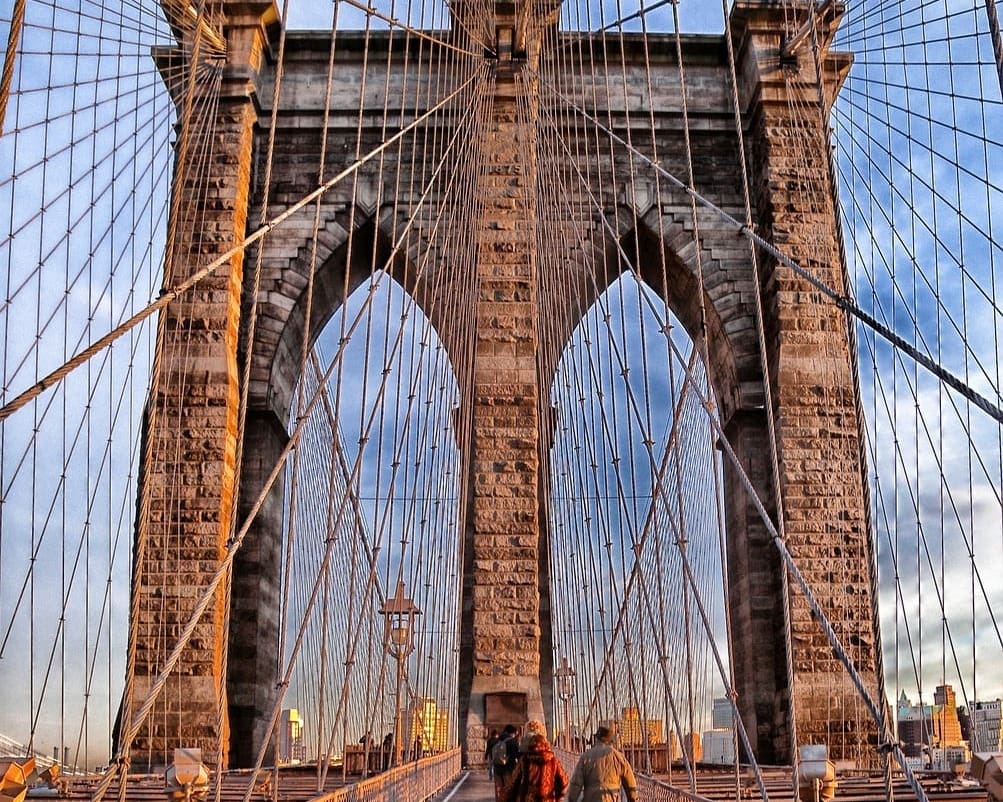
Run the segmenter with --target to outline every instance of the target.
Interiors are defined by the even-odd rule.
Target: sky
[[[997,287],[1003,272],[1003,228],[998,210],[1003,202],[1003,149],[994,134],[1003,120],[1003,106],[982,3],[950,2],[846,15],[835,45],[854,53],[855,63],[835,105],[832,116],[849,267],[861,307],[999,406],[1002,319]],[[992,613],[1000,605],[1003,529],[999,491],[1001,474],[1000,426],[982,412],[970,408],[910,359],[893,353],[887,343],[863,326],[858,329],[861,380],[870,434],[869,453],[878,544],[885,654],[891,694],[904,689],[914,700],[945,680],[955,685],[960,703],[1003,695],[1003,644]],[[921,659],[912,658],[907,642],[909,637],[932,644]]]
[[[719,33],[722,29],[723,13],[719,2],[712,0],[691,0],[679,4],[680,27],[686,33]],[[330,26],[331,4],[322,0],[290,0],[288,7],[289,27],[294,30],[326,29]],[[575,18],[585,19],[587,12],[591,19],[607,24],[622,16],[633,14],[640,5],[636,3],[624,3],[620,12],[616,11],[617,6],[611,3],[602,4],[593,2],[588,10],[582,9],[574,14]],[[650,31],[673,31],[671,6],[663,6],[650,14]],[[346,5],[339,12],[340,23],[346,27],[365,27],[364,12]],[[430,3],[422,6],[427,19],[442,19],[441,4]],[[405,14],[400,10],[403,3],[396,5],[391,4],[377,5],[383,13],[399,18],[405,18]],[[571,16],[571,3],[565,3],[566,17]],[[637,21],[627,26],[627,30],[639,29]],[[651,6],[653,1],[645,4]]]

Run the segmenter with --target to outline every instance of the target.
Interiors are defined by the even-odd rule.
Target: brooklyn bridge
[[[995,0],[550,0],[3,0],[0,16],[8,41],[0,83],[2,397],[0,401],[0,734],[0,795],[100,799],[355,800],[492,799],[485,746],[492,731],[539,720],[569,772],[597,727],[614,727],[646,799],[986,799],[1003,799],[1003,638],[994,611],[1003,608],[1003,344],[1003,45]]]

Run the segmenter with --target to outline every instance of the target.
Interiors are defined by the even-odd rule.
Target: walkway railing
[[[397,767],[354,784],[317,797],[310,802],[397,802],[401,800],[412,800],[418,802],[429,798],[443,788],[461,772],[461,750],[456,748],[447,752]]]
[[[650,777],[638,775],[637,779],[639,792],[639,798],[648,802],[710,802],[709,798],[695,794],[687,792]]]

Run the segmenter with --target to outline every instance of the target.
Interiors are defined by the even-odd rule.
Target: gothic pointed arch
[[[270,246],[263,256],[262,282],[257,295],[257,324],[253,342],[244,343],[246,358],[251,360],[248,416],[244,436],[238,518],[245,521],[288,442],[296,417],[297,387],[306,377],[304,355],[319,345],[330,360],[345,344],[344,373],[356,379],[385,376],[389,368],[384,364],[360,365],[360,349],[352,345],[352,334],[340,328],[339,314],[351,328],[355,316],[371,315],[375,331],[401,329],[409,316],[420,334],[401,336],[415,345],[411,353],[396,354],[404,367],[417,349],[435,354],[444,413],[439,427],[456,450],[451,415],[456,403],[456,377],[448,347],[441,348],[432,317],[424,312],[423,305],[435,315],[437,298],[420,279],[421,273],[404,248],[394,248],[391,214],[364,216],[350,229],[345,219],[330,219],[315,244],[307,237],[295,248]],[[231,766],[251,766],[268,733],[268,716],[276,690],[276,654],[281,624],[279,618],[284,530],[291,514],[281,478],[272,486],[246,537],[246,544],[235,558],[231,597],[230,659],[227,679],[231,740]],[[366,434],[352,429],[359,417],[356,410],[347,440],[360,449]],[[311,294],[306,289],[312,249],[318,254]],[[342,389],[350,383],[342,379],[340,390],[352,405],[363,394]],[[415,390],[410,388],[389,394],[388,405]],[[328,424],[328,436],[340,437],[338,421]],[[355,341],[366,338],[364,324],[356,332]],[[345,445],[339,441],[332,450],[343,453]],[[318,404],[312,414],[323,415],[323,405]],[[403,414],[396,406],[390,416]],[[452,467],[454,482],[460,473]]]

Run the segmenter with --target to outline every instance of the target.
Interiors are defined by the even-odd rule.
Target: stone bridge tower
[[[549,388],[546,360],[536,359],[540,315],[560,313],[571,328],[585,310],[550,310],[536,295],[534,163],[526,163],[537,133],[532,111],[542,99],[519,61],[539,56],[540,30],[527,30],[499,3],[497,62],[492,64],[479,181],[483,211],[476,242],[478,285],[473,376],[461,385],[474,409],[469,431],[457,432],[469,478],[459,700],[461,735],[471,756],[480,754],[492,715],[552,718],[547,531],[544,484],[550,425],[542,412]],[[764,385],[772,388],[787,541],[876,697],[880,667],[874,619],[847,613],[873,604],[871,543],[852,342],[841,312],[790,271],[762,253],[758,279],[745,241],[713,214],[700,211],[707,331],[701,330],[690,208],[687,198],[654,199],[654,189],[633,216],[638,229],[617,232],[653,288],[663,294],[693,337],[706,337],[722,426],[759,494],[776,517]],[[261,240],[264,288],[259,291],[259,314],[266,322],[253,342],[239,342],[242,301],[249,293],[240,252],[193,296],[174,302],[163,316],[161,358],[151,398],[139,529],[147,533],[137,556],[137,690],[140,694],[153,669],[143,647],[187,620],[192,598],[164,599],[163,575],[185,570],[193,587],[204,584],[226,545],[231,509],[245,513],[287,440],[285,423],[303,344],[306,234],[294,227]],[[821,42],[826,92],[819,93],[812,54],[781,58],[784,11],[771,0],[737,0],[729,23],[735,41],[740,99],[757,230],[841,293],[846,287],[829,169],[826,107],[851,62]],[[794,721],[799,743],[824,742],[838,759],[876,731],[856,710],[855,692],[803,602],[783,596],[783,566],[735,471],[726,467],[728,554],[738,702],[760,762],[790,760]],[[232,731],[229,765],[247,765],[261,744],[273,694],[282,514],[281,491],[272,490],[236,566],[229,601],[232,616],[230,644],[219,635],[228,597],[223,592],[193,641],[171,694],[179,729],[145,728],[133,751],[159,761],[177,741],[207,746]],[[270,3],[224,0],[226,52],[219,103],[207,126],[218,158],[196,181],[210,188],[201,203],[178,203],[175,230],[192,231],[183,218],[200,219],[199,237],[180,235],[171,253],[169,280],[177,282],[212,254],[225,255],[244,235],[261,187],[251,168],[265,144],[274,77],[275,10]],[[744,212],[728,64],[721,36],[686,37],[683,52],[689,78],[694,159],[702,194],[740,219]],[[317,144],[322,109],[318,86],[325,82],[328,35],[289,35],[274,170],[284,195],[272,201],[296,200],[314,188],[298,164]],[[672,173],[685,175],[679,80],[672,41],[649,37],[659,153]],[[364,268],[347,262],[335,198],[321,209],[334,234],[325,241],[311,317],[314,334],[341,303],[342,278]],[[241,361],[252,361],[242,475],[233,469]],[[585,277],[600,261],[584,259],[569,267],[568,280],[603,290],[616,276]],[[182,555],[165,555],[157,532],[166,525],[184,528],[189,546]],[[763,294],[768,367],[764,377],[757,341],[756,280]],[[362,39],[344,35],[337,63],[358,70]],[[610,118],[626,121],[636,94],[603,96]],[[638,67],[631,80],[644,81],[641,41],[623,38],[624,58]],[[355,220],[356,236],[379,238],[380,220]],[[622,200],[611,186],[601,200],[612,211]],[[395,47],[390,38],[369,37],[369,49]],[[169,484],[191,490],[165,504]],[[178,186],[182,201],[195,196],[196,187]],[[422,286],[404,285],[426,305]],[[355,128],[352,113],[332,124]],[[668,264],[667,284],[653,267]],[[790,640],[782,624],[789,603]]]

